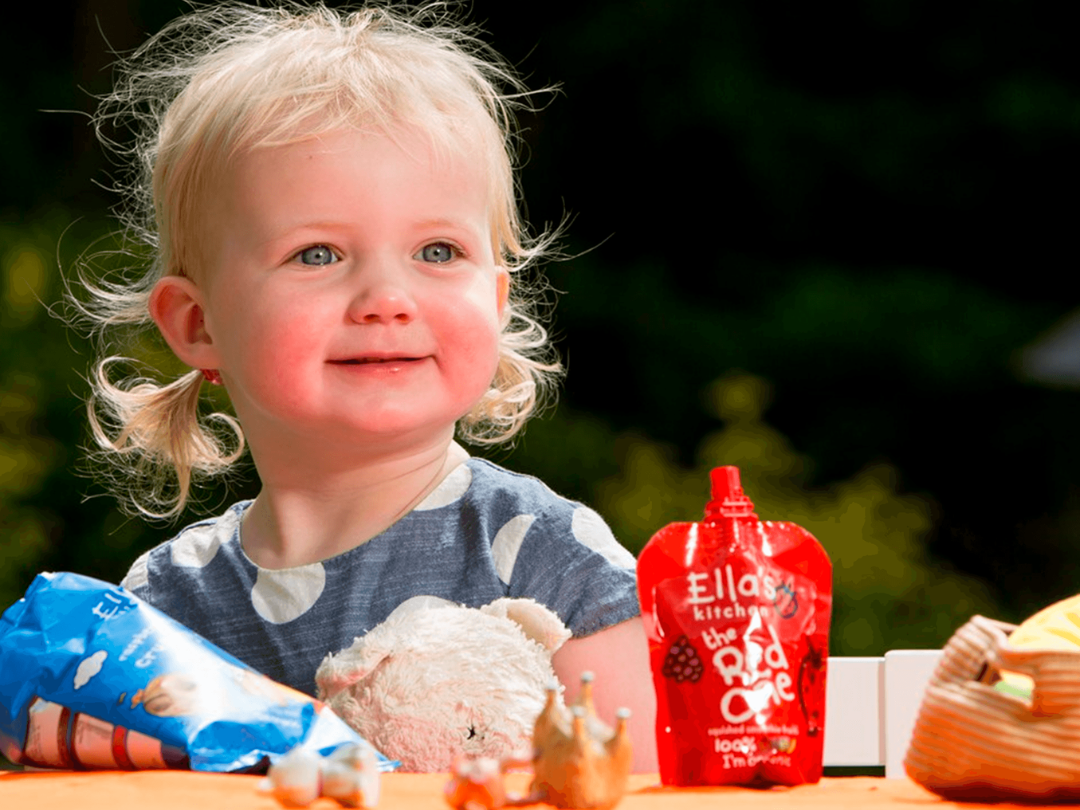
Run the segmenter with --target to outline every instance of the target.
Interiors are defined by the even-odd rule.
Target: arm
[[[641,618],[635,618],[610,627],[591,636],[569,640],[553,655],[553,664],[556,675],[567,688],[566,697],[568,703],[577,697],[582,671],[592,671],[595,676],[593,695],[598,714],[605,723],[614,724],[616,709],[623,707],[630,709],[629,729],[634,753],[633,772],[654,773],[658,771],[655,728],[656,700],[649,663],[647,642]]]

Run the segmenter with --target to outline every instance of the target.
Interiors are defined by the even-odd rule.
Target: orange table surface
[[[173,771],[108,772],[0,772],[0,810],[52,810],[135,810],[281,810],[272,797],[257,792],[260,777]],[[731,787],[713,788],[663,788],[655,775],[634,775],[618,810],[696,810],[700,809],[753,810],[760,808],[855,808],[884,806],[935,808],[1007,808],[1021,805],[947,802],[906,779],[851,777],[824,778],[819,784],[764,790]],[[388,810],[448,810],[441,793],[447,778],[444,774],[387,774],[382,777],[379,807]],[[515,773],[508,778],[511,789],[524,790],[529,775]],[[340,806],[325,798],[312,805],[312,810],[332,810]]]

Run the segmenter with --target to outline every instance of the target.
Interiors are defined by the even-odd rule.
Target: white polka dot
[[[492,546],[492,554],[500,580],[505,584],[509,584],[519,551],[525,536],[535,519],[535,515],[523,514],[513,518],[501,527],[495,537]]]
[[[321,562],[305,566],[279,570],[260,569],[251,595],[252,603],[257,613],[268,622],[275,624],[284,624],[301,616],[312,607],[324,590],[326,577],[325,570]]]
[[[603,556],[614,565],[621,568],[636,568],[635,557],[619,543],[604,520],[594,510],[580,505],[575,511],[572,518],[572,531],[576,539],[584,545]]]
[[[142,587],[148,584],[148,567],[149,551],[137,558],[120,584],[126,589],[131,590]]]
[[[421,501],[413,510],[418,511],[425,511],[440,508],[448,505],[461,498],[468,490],[472,481],[472,472],[466,464],[461,464],[448,474],[438,486]]]
[[[211,562],[220,547],[222,536],[231,536],[223,531],[224,518],[216,524],[191,528],[185,531],[171,543],[171,557],[173,565],[189,568],[203,568]]]

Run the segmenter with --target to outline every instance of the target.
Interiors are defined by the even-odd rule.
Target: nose
[[[416,317],[417,307],[405,273],[388,266],[385,262],[377,266],[370,264],[359,270],[357,283],[349,304],[348,317],[351,321],[362,324],[379,323],[409,323]]]

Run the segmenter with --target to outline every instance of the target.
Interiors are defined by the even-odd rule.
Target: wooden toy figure
[[[596,716],[592,698],[592,674],[587,672],[582,675],[581,687],[577,702],[568,711],[557,704],[555,686],[549,688],[547,702],[537,721],[534,731],[534,776],[531,792],[533,798],[560,808],[572,808],[584,810],[605,810],[616,805],[625,791],[632,762],[632,753],[627,727],[628,709],[618,710],[616,727],[614,731]]]

